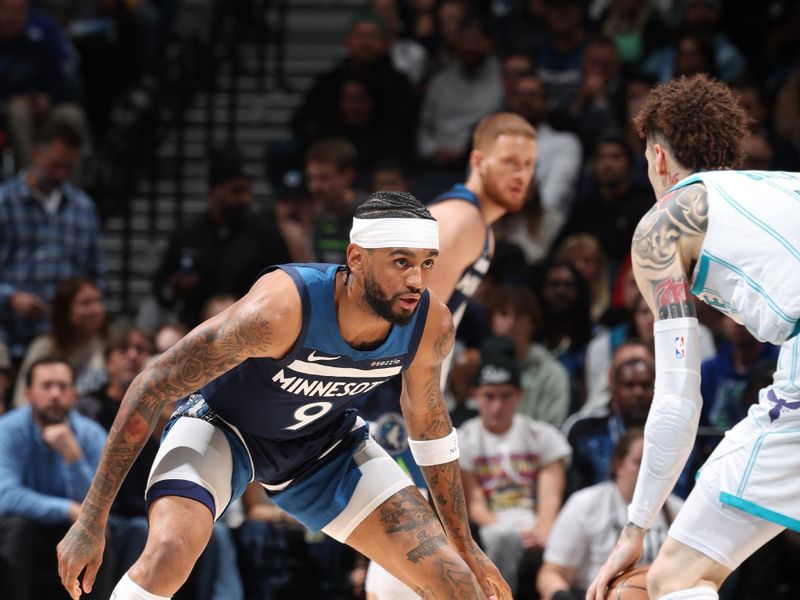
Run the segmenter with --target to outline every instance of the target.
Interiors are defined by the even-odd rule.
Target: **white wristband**
[[[430,440],[415,440],[408,438],[409,446],[412,454],[416,462],[419,466],[431,466],[450,462],[458,459],[460,455],[459,451],[457,434],[454,427],[446,437]]]

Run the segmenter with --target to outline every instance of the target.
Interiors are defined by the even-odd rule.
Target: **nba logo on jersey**
[[[685,358],[686,351],[685,348],[685,340],[684,336],[675,336],[675,359],[681,359]]]

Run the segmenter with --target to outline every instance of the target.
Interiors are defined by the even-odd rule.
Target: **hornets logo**
[[[408,447],[408,443],[407,439],[408,435],[404,420],[401,414],[396,412],[387,412],[380,416],[377,420],[372,423],[372,435],[381,447],[382,447],[393,457],[403,453]]]

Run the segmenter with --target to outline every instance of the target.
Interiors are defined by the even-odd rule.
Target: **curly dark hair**
[[[748,126],[750,119],[728,86],[703,74],[690,77],[681,77],[653,88],[634,119],[634,123],[640,135],[646,139],[666,146],[680,165],[694,172],[738,167],[744,155],[744,144],[749,134]]]

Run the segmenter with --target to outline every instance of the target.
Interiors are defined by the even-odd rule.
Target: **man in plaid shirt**
[[[6,343],[14,361],[19,362],[33,338],[49,329],[49,306],[59,280],[75,276],[86,276],[94,279],[102,290],[105,286],[105,267],[100,245],[101,230],[94,204],[90,197],[68,182],[80,156],[82,139],[79,133],[66,123],[54,121],[45,127],[34,151],[32,166],[0,185],[0,340]]]

